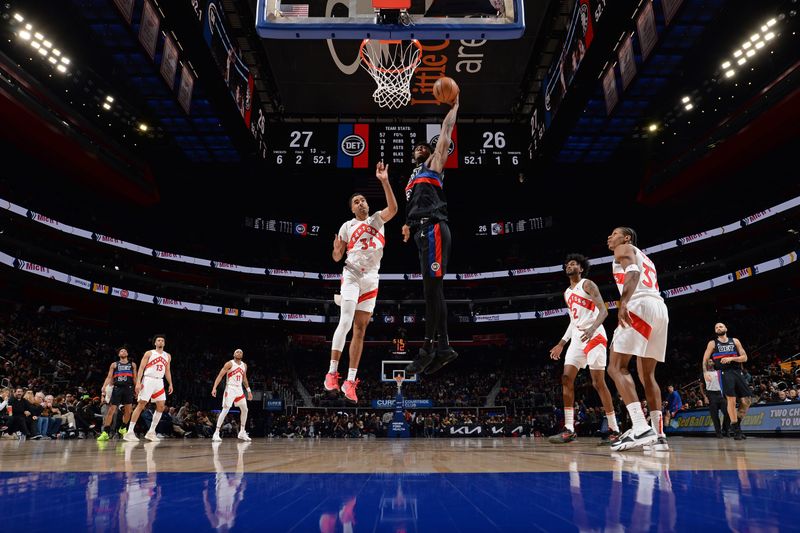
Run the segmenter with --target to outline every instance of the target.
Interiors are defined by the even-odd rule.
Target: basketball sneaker
[[[251,439],[248,434],[245,430],[240,430],[240,431],[237,436],[239,440],[247,441],[251,441]]]
[[[107,432],[106,431],[102,431],[100,435],[97,437],[97,441],[101,442],[108,441],[110,438]]]
[[[341,389],[344,394],[345,399],[350,402],[355,404],[359,401],[356,393],[356,389],[361,380],[357,379],[354,381],[346,380],[342,385]]]
[[[458,353],[451,347],[449,346],[443,350],[437,350],[436,355],[431,364],[425,368],[424,373],[427,374],[432,374],[436,372],[446,365],[454,360],[458,357]]]
[[[623,451],[643,446],[655,442],[659,438],[652,428],[648,427],[643,431],[637,433],[636,428],[632,428],[621,435],[618,441],[611,445],[611,451]]]
[[[667,440],[665,436],[659,436],[655,442],[649,444],[643,445],[643,449],[647,451],[661,451],[659,452],[669,451],[669,446]]]
[[[128,442],[139,442],[139,438],[136,437],[135,433],[131,431],[131,432],[126,433],[122,439]]]
[[[577,440],[577,435],[574,431],[570,430],[565,427],[560,433],[550,436],[548,439],[549,442],[558,444],[571,442]]]
[[[405,367],[406,375],[422,374],[433,361],[435,357],[433,351],[429,351],[422,347],[419,351],[417,358]]]
[[[222,440],[222,439],[218,431],[215,431],[213,435],[212,436],[212,441],[217,442],[221,442]]]
[[[619,431],[610,431],[606,436],[601,439],[599,445],[612,445],[619,440],[621,435]]]
[[[128,428],[122,427],[118,430],[119,435],[123,437],[127,434],[128,430],[126,429]]]
[[[145,438],[151,441],[156,442],[161,440],[154,431],[149,431],[145,434]]]
[[[337,391],[340,389],[339,384],[339,378],[340,376],[338,372],[332,373],[327,373],[325,377],[324,385],[325,391]]]

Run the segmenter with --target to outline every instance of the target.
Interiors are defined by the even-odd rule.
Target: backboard
[[[407,360],[383,360],[381,363],[381,374],[380,378],[381,382],[390,383],[395,383],[395,375],[399,373],[404,376],[404,382],[410,382],[412,383],[417,382],[417,374],[405,374],[405,367],[413,361]]]
[[[258,34],[263,38],[278,39],[355,39],[406,40],[410,39],[429,40],[471,39],[504,40],[521,38],[525,29],[523,0],[410,0],[410,10],[376,10],[373,6],[373,0],[258,0],[256,12],[256,26]],[[387,13],[394,13],[394,17],[387,17]]]

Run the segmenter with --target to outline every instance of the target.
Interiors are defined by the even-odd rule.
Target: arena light
[[[148,127],[146,124],[142,123],[140,123],[139,126],[139,130],[143,132],[144,132],[148,131]]]
[[[57,64],[57,59],[55,57],[51,56],[48,59],[48,61],[52,64]]]
[[[18,35],[22,40],[26,40],[26,41],[31,39],[31,35],[29,31],[25,30],[21,30],[18,34]]]
[[[51,53],[56,56],[60,56],[61,54],[60,50],[54,48]]]
[[[770,27],[774,26],[776,23],[777,21],[774,17],[767,22],[767,26]]]
[[[730,61],[726,61],[722,63],[721,68],[723,69],[727,69],[729,68],[731,64]]]
[[[755,47],[756,49],[760,49],[764,47],[765,46],[765,42],[763,41],[759,41],[755,43]]]
[[[754,56],[756,52],[754,49],[752,49],[747,51],[746,55],[748,58]]]
[[[754,34],[750,37],[750,41],[753,42],[758,41],[760,37],[761,36],[757,33],[755,34]]]
[[[746,62],[746,58],[742,57],[737,62],[738,65],[744,65]]]
[[[105,99],[108,103],[113,103],[114,101],[114,100],[113,96],[109,95],[107,95]]]
[[[24,17],[18,13],[15,13],[13,17],[14,17],[15,20],[19,22],[23,22],[24,21]]]
[[[31,41],[31,46],[35,49],[39,49],[41,46],[39,42],[34,40]]]
[[[693,104],[689,103],[688,102],[685,106],[685,110],[687,111],[691,111],[694,107]]]
[[[658,129],[658,125],[657,123],[653,123],[648,126],[648,131],[652,132],[656,132]]]
[[[734,51],[733,55],[738,58],[739,57],[742,55],[742,51],[737,49],[738,50]]]
[[[112,109],[111,108],[110,104],[108,102],[104,102],[102,105],[103,109],[108,110]]]
[[[767,24],[760,27],[762,33],[763,32],[767,32],[768,28]]]
[[[682,97],[681,101],[683,104],[687,104],[690,100],[690,98],[689,96],[686,96]]]
[[[769,41],[773,39],[775,36],[774,32],[769,32],[765,34],[764,39],[765,41]]]
[[[728,78],[732,78],[735,73],[737,72],[732,69],[725,73],[725,77]]]
[[[67,70],[65,66],[60,64],[55,68],[60,72],[62,73],[66,73]]]
[[[742,44],[742,48],[746,50],[750,48],[753,45],[748,41]]]
[[[65,65],[69,65],[71,61],[70,60],[69,58],[65,57],[61,57],[61,62]]]
[[[39,47],[38,50],[37,50],[40,55],[45,56],[49,53],[48,52],[47,49],[43,47]]]
[[[39,40],[43,40],[44,38],[43,34],[42,34],[39,32],[35,32],[34,35],[35,38]]]

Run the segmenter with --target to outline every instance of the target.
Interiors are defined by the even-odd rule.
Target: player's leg
[[[415,231],[413,235],[418,251],[421,272],[423,280],[423,294],[426,306],[425,317],[425,331],[423,345],[420,349],[416,359],[405,368],[406,374],[415,374],[422,373],[432,362],[435,356],[433,345],[436,334],[439,317],[440,307],[434,304],[434,295],[437,291],[437,284],[441,284],[443,276],[431,275],[432,270],[431,253],[435,254],[435,249],[432,250],[429,235],[432,225],[425,225]],[[437,264],[435,269],[439,270],[440,265]]]
[[[246,430],[246,426],[248,415],[248,408],[246,398],[242,395],[241,399],[234,404],[240,409],[240,430],[237,437],[241,440],[246,441],[252,441],[248,434]]]
[[[330,362],[329,369],[324,381],[324,386],[327,391],[339,391],[339,381],[338,366],[344,346],[346,342],[346,337],[353,325],[359,293],[359,284],[357,279],[349,271],[345,270],[342,280],[342,285],[340,290],[341,296],[340,304],[341,308],[339,322],[333,336]]]
[[[425,374],[433,374],[458,357],[458,353],[449,345],[447,303],[444,295],[443,282],[449,260],[451,243],[449,226],[444,222],[440,222],[432,226],[429,235],[429,258],[430,267],[427,273],[432,280],[430,293],[431,301],[426,298],[426,302],[436,307],[436,327],[435,332],[437,344],[436,349],[436,355],[433,361],[425,370]]]
[[[597,393],[601,401],[608,424],[609,432],[609,436],[605,439],[610,444],[617,440],[619,433],[619,427],[616,419],[616,415],[611,394],[606,382],[606,373],[604,368],[595,369],[590,367],[590,374],[593,386]]]
[[[131,418],[133,410],[133,396],[131,391],[128,398],[124,401],[128,402],[122,406],[122,415],[123,413],[122,422],[118,430],[119,435],[124,436],[127,432],[127,426]]]
[[[154,401],[156,406],[150,427],[145,436],[148,440],[157,441],[161,439],[157,435],[156,429],[161,419],[165,406],[165,395],[162,390],[162,394],[154,396]]]
[[[577,366],[567,363],[565,358],[565,364],[561,380],[564,411],[564,429],[559,433],[548,438],[551,443],[565,443],[574,441],[577,437],[574,426],[574,381],[579,369]]]
[[[145,408],[148,402],[149,401],[142,399],[142,395],[140,392],[138,403],[136,407],[131,416],[126,435],[124,436],[124,440],[129,441],[134,441],[134,442],[139,440],[136,436],[134,430],[140,416],[142,412]],[[142,388],[142,392],[144,392],[144,385]]]
[[[212,441],[221,441],[220,431],[223,425],[231,407],[233,405],[232,398],[229,398],[229,393],[227,388],[223,395],[222,408],[217,418],[216,427],[214,432],[212,436]]]
[[[342,385],[342,391],[347,401],[357,404],[358,399],[356,390],[359,382],[356,378],[358,367],[363,349],[364,336],[371,317],[375,302],[375,298],[371,298],[371,304],[367,301],[360,302],[359,305],[368,310],[356,309],[352,337],[349,352],[349,366],[347,378]]]
[[[110,402],[105,416],[103,422],[102,430],[100,434],[97,438],[98,441],[108,441],[109,439],[110,426],[117,408],[116,404],[114,403],[112,398],[111,404]]]
[[[650,407],[650,418],[651,428],[659,438],[655,444],[658,448],[657,451],[667,451],[669,448],[664,434],[661,390],[655,378],[655,371],[658,361],[654,359],[645,357],[637,357],[637,368],[640,380],[645,390],[645,396]]]
[[[612,344],[608,372],[615,384],[618,391],[622,397],[632,421],[632,428],[623,434],[617,442],[612,445],[612,450],[619,451],[639,446],[657,439],[657,436],[647,424],[636,390],[634,381],[628,368],[633,354],[618,353]]]

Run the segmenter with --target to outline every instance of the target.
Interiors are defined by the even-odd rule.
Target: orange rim
[[[361,58],[366,64],[372,70],[389,74],[398,74],[414,68],[420,63],[421,59],[418,55],[416,59],[413,63],[402,68],[392,69],[386,69],[382,67],[373,65],[365,52],[365,48],[370,39],[364,39],[361,44],[359,53]],[[382,44],[391,44],[398,45],[402,43],[402,40],[378,40]],[[418,50],[421,54],[422,48],[420,42],[415,39],[411,40],[413,45],[417,47]]]

